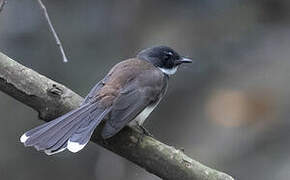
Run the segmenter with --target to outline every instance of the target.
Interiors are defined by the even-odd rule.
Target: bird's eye
[[[164,60],[169,60],[170,58],[170,56],[169,55],[165,55],[164,58]]]
[[[165,52],[164,60],[165,58],[165,60],[169,60],[173,55],[173,53],[171,52]]]

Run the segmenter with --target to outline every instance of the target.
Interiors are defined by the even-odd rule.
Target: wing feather
[[[126,125],[132,120],[150,104],[152,100],[151,93],[152,95],[152,89],[148,87],[145,88],[132,90],[129,90],[131,91],[125,93],[121,93],[121,94],[113,105],[110,116],[110,119],[106,122],[105,126],[102,131],[102,136],[105,140],[106,139],[111,137],[117,133]]]

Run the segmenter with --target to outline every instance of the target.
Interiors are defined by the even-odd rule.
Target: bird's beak
[[[192,60],[188,58],[182,57],[183,58],[179,61],[182,63],[192,63],[193,61]]]
[[[192,63],[193,61],[192,60],[188,58],[183,57],[181,58],[180,59],[176,61],[176,65],[180,65],[184,63]]]

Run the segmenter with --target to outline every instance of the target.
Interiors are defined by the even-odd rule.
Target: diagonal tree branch
[[[205,166],[187,156],[183,152],[147,136],[144,136],[128,127],[121,131],[118,135],[113,137],[104,144],[99,134],[99,126],[90,140],[120,155],[144,168],[149,172],[154,174],[165,180],[233,180],[233,178],[226,174]],[[0,52],[0,90],[38,111],[40,119],[48,121],[75,108],[81,103],[82,99],[83,98],[64,86],[43,76],[32,70],[16,62]]]

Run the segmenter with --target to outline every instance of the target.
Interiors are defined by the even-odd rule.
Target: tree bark
[[[165,180],[233,180],[232,177],[222,172],[207,167],[185,155],[182,151],[158,141],[151,137],[145,136],[134,130],[128,127],[125,128],[117,135],[109,139],[106,143],[101,139],[100,132],[101,124],[95,131],[91,139],[92,142],[96,143],[144,168],[149,172],[154,174]],[[56,82],[16,62],[0,52],[0,90],[6,93],[12,97],[29,106],[36,110],[39,114],[39,118],[46,121],[51,120],[79,106],[83,99],[77,94],[63,85]]]

